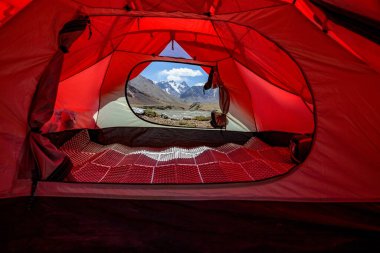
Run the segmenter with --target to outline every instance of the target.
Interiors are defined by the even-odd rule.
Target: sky
[[[147,68],[145,68],[141,75],[155,82],[164,81],[168,81],[173,80],[177,82],[185,81],[190,87],[195,85],[199,86],[204,85],[208,78],[208,74],[199,66],[190,64],[177,63],[167,62],[156,62],[151,63]],[[191,59],[191,58],[177,42],[174,42],[174,51],[172,48],[172,43],[169,43],[161,53],[160,56],[165,56],[178,57],[182,58]]]

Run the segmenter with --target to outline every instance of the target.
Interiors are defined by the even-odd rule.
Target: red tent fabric
[[[188,187],[168,185],[155,188],[150,186],[69,184],[62,182],[39,182],[36,194],[43,196],[72,196],[219,199],[256,199],[314,201],[375,201],[380,199],[380,188],[378,183],[380,163],[377,153],[380,149],[379,114],[379,44],[328,18],[324,9],[308,0],[291,1],[271,0],[250,1],[194,0],[169,1],[155,0],[120,0],[116,1],[66,0],[35,0],[28,4],[24,1],[7,1],[19,10],[2,16],[0,31],[0,197],[9,197],[30,194],[31,177],[20,178],[20,171],[31,171],[34,165],[30,150],[40,165],[47,156],[46,167],[56,166],[63,161],[59,154],[49,156],[47,140],[41,137],[54,110],[72,109],[77,113],[77,128],[96,128],[93,116],[102,117],[100,109],[105,106],[114,91],[123,87],[132,69],[139,64],[141,72],[147,62],[157,60],[188,62],[217,67],[231,98],[230,113],[241,121],[251,132],[278,131],[304,133],[314,133],[313,147],[308,158],[291,173],[279,179],[258,184]],[[357,6],[351,1],[324,1],[340,9],[356,13],[377,23],[375,3],[370,1]],[[171,40],[177,41],[193,59],[173,59],[158,55]],[[55,70],[48,66],[57,61],[62,67]],[[78,30],[71,22],[82,22],[83,27]]]

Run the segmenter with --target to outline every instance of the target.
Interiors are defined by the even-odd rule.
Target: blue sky
[[[196,85],[202,85],[208,80],[208,75],[200,66],[188,64],[165,62],[153,62],[140,74],[145,77],[154,81],[166,81],[173,80],[177,82],[186,81],[187,84],[191,86]],[[161,53],[160,56],[165,56],[178,57],[182,58],[191,59],[191,58],[183,49],[177,42],[174,42],[174,50],[172,49],[172,45],[170,42]]]

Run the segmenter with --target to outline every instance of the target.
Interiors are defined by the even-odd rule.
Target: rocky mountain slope
[[[141,105],[165,105],[169,103],[174,106],[178,106],[183,107],[182,103],[180,100],[164,91],[156,85],[151,80],[139,75],[128,83],[127,90],[128,101],[132,104]]]
[[[192,102],[197,102],[195,101],[202,102],[217,102],[218,100],[218,89],[210,90],[203,91],[203,87],[201,86],[192,86],[186,91],[180,95],[180,98],[185,101]]]

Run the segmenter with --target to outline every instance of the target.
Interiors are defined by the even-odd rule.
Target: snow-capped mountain
[[[185,101],[217,101],[219,97],[218,89],[214,89],[203,91],[203,87],[201,86],[193,86],[191,87],[183,93],[181,94],[180,99],[184,100]]]
[[[188,86],[186,82],[177,83],[174,81],[164,81],[156,82],[144,77],[140,75],[129,81],[127,88],[127,95],[128,99],[132,104],[143,105],[154,105],[171,104],[179,107],[183,107],[182,103],[195,102],[204,102],[213,103],[218,101],[219,97],[218,89],[208,90],[203,93],[203,86]],[[117,98],[123,96],[125,91],[123,86],[115,95]]]
[[[175,105],[181,103],[179,99],[167,93],[159,87],[155,85],[153,81],[144,77],[140,75],[135,78],[129,81],[127,88],[127,94],[128,100],[134,104],[153,105],[158,105],[168,103]]]
[[[185,81],[180,82],[176,82],[172,80],[170,81],[161,81],[156,83],[156,85],[160,87],[162,90],[171,95],[177,97],[179,97],[190,88]]]

